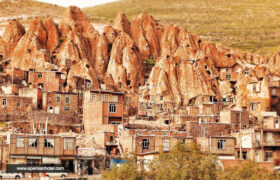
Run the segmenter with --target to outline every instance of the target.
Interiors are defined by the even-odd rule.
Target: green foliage
[[[159,157],[154,160],[150,165],[150,171],[146,173],[149,179],[160,180],[168,180],[173,179],[171,180],[196,179],[216,179],[219,169],[217,162],[215,157],[208,155],[202,154],[198,148],[195,144],[186,145],[180,142],[168,153],[160,153]]]
[[[144,61],[145,61],[147,65],[154,66],[156,62],[156,60],[150,59],[144,59]]]
[[[266,55],[270,55],[280,49],[280,45],[279,41],[280,37],[280,18],[279,14],[280,2],[279,0],[171,0],[121,0],[116,2],[94,7],[83,9],[87,13],[94,22],[99,21],[105,23],[111,23],[115,18],[119,12],[124,12],[127,16],[129,18],[143,12],[146,12],[151,14],[163,24],[169,24],[171,23],[184,26],[190,32],[196,33],[200,35],[205,39],[212,42],[215,42],[235,48]]]
[[[138,167],[137,166],[133,158],[128,159],[128,163],[125,164],[120,167],[114,167],[111,171],[107,170],[102,174],[103,179],[110,180],[140,180],[144,179],[153,180],[273,180],[280,180],[279,175],[273,173],[265,169],[260,168],[257,163],[250,161],[242,162],[237,166],[233,168],[229,168],[222,170],[218,164],[217,158],[214,156],[201,153],[200,149],[194,144],[186,145],[180,142],[173,147],[169,153],[161,152],[158,157],[153,160],[150,164],[148,164],[149,171],[145,171]]]
[[[247,162],[243,163],[240,162],[239,166],[233,167],[235,168],[230,168],[226,169],[222,174],[221,172],[219,179],[224,180],[268,180],[272,179],[275,180],[280,179],[278,175],[266,170],[259,167],[257,163],[250,161],[245,161]]]
[[[128,159],[127,158],[127,163],[123,164],[119,167],[113,167],[111,171],[108,169],[102,174],[102,178],[108,180],[139,180],[143,179],[143,177],[137,169],[137,165],[136,164],[133,160],[132,158]]]

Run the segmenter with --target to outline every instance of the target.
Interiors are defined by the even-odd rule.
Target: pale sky
[[[119,0],[35,0],[37,1],[44,2],[52,4],[55,4],[61,6],[67,7],[73,5],[74,5],[81,8],[89,7],[98,5],[117,1]]]

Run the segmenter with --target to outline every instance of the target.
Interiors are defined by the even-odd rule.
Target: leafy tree
[[[260,168],[258,164],[255,162],[251,161],[248,161],[241,163],[239,165],[232,168],[228,168],[222,173],[220,175],[219,179],[224,180],[268,180],[275,180],[280,179],[278,174],[271,172],[263,168]]]
[[[257,163],[250,161],[242,162],[237,166],[233,168],[229,168],[222,170],[218,163],[217,158],[212,155],[202,153],[197,145],[193,144],[186,145],[180,142],[173,147],[169,153],[160,152],[159,156],[153,160],[150,164],[148,164],[149,171],[145,171],[138,166],[135,162],[133,157],[128,159],[127,158],[128,162],[124,164],[120,167],[114,167],[111,171],[107,170],[102,175],[103,179],[114,180],[157,180],[269,180],[280,179],[278,175],[265,169],[259,167]]]

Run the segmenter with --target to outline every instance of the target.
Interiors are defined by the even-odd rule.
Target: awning
[[[74,160],[76,158],[74,157],[60,157],[60,159],[67,160]]]
[[[42,157],[40,156],[27,156],[26,159],[42,159]]]
[[[24,156],[22,156],[10,155],[10,158],[18,158],[22,159],[26,157]]]
[[[78,157],[79,160],[94,160],[98,158],[92,157]]]
[[[58,157],[42,157],[42,164],[60,164]]]

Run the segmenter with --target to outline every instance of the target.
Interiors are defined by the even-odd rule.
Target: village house
[[[212,136],[208,137],[199,137],[196,139],[198,145],[199,143],[201,152],[206,153],[213,154],[218,156],[218,159],[235,159],[235,138],[230,136]]]
[[[187,136],[186,132],[163,130],[157,130],[135,129],[129,129],[121,133],[119,141],[120,145],[124,154],[136,153],[137,157],[137,161],[142,168],[148,169],[147,163],[151,161],[161,152],[168,152],[176,145],[178,141],[180,141],[186,144],[190,144],[194,141],[192,137]]]
[[[232,82],[236,82],[238,78],[239,73],[238,72],[234,72],[231,68],[224,68],[220,70],[220,80],[226,80]]]
[[[63,73],[59,71],[43,71],[45,72],[30,71],[29,74],[28,79],[28,83],[30,87],[43,89],[46,91],[50,91],[61,92],[66,81],[66,74]]]
[[[223,123],[230,124],[232,129],[232,131],[238,131],[241,129],[247,129],[254,126],[252,125],[255,125],[255,118],[251,117],[246,109],[239,109],[235,108],[235,109],[226,110],[222,110],[220,113],[220,122]]]
[[[11,164],[60,164],[71,171],[76,173],[76,137],[72,136],[66,136],[42,134],[11,134],[9,140],[9,147],[10,145],[9,154],[9,158],[8,163]]]
[[[19,96],[24,97],[28,97],[32,98],[32,108],[35,109],[42,109],[42,90],[38,88],[34,88],[24,87],[25,88],[20,88],[19,91]]]
[[[77,95],[76,93],[52,92],[43,92],[42,95],[42,109],[47,112],[50,113],[60,114],[68,116],[73,116],[77,115],[78,107]]]
[[[22,97],[14,95],[10,95],[0,94],[0,103],[1,101],[0,109],[0,113],[4,113],[3,114],[7,113],[24,112],[28,112],[32,110],[32,98],[26,97]]]
[[[6,75],[5,79],[6,78],[5,82],[7,83],[14,84],[25,85],[23,84],[27,85],[29,72],[27,71],[22,70],[17,68],[5,67],[5,70],[4,68]]]
[[[84,92],[83,109],[83,123],[85,131],[85,134],[93,134],[97,129],[102,130],[103,125],[116,125],[123,124],[128,121],[127,117],[128,117],[127,107],[125,106],[124,93],[120,92],[116,92],[104,90],[93,90]]]

